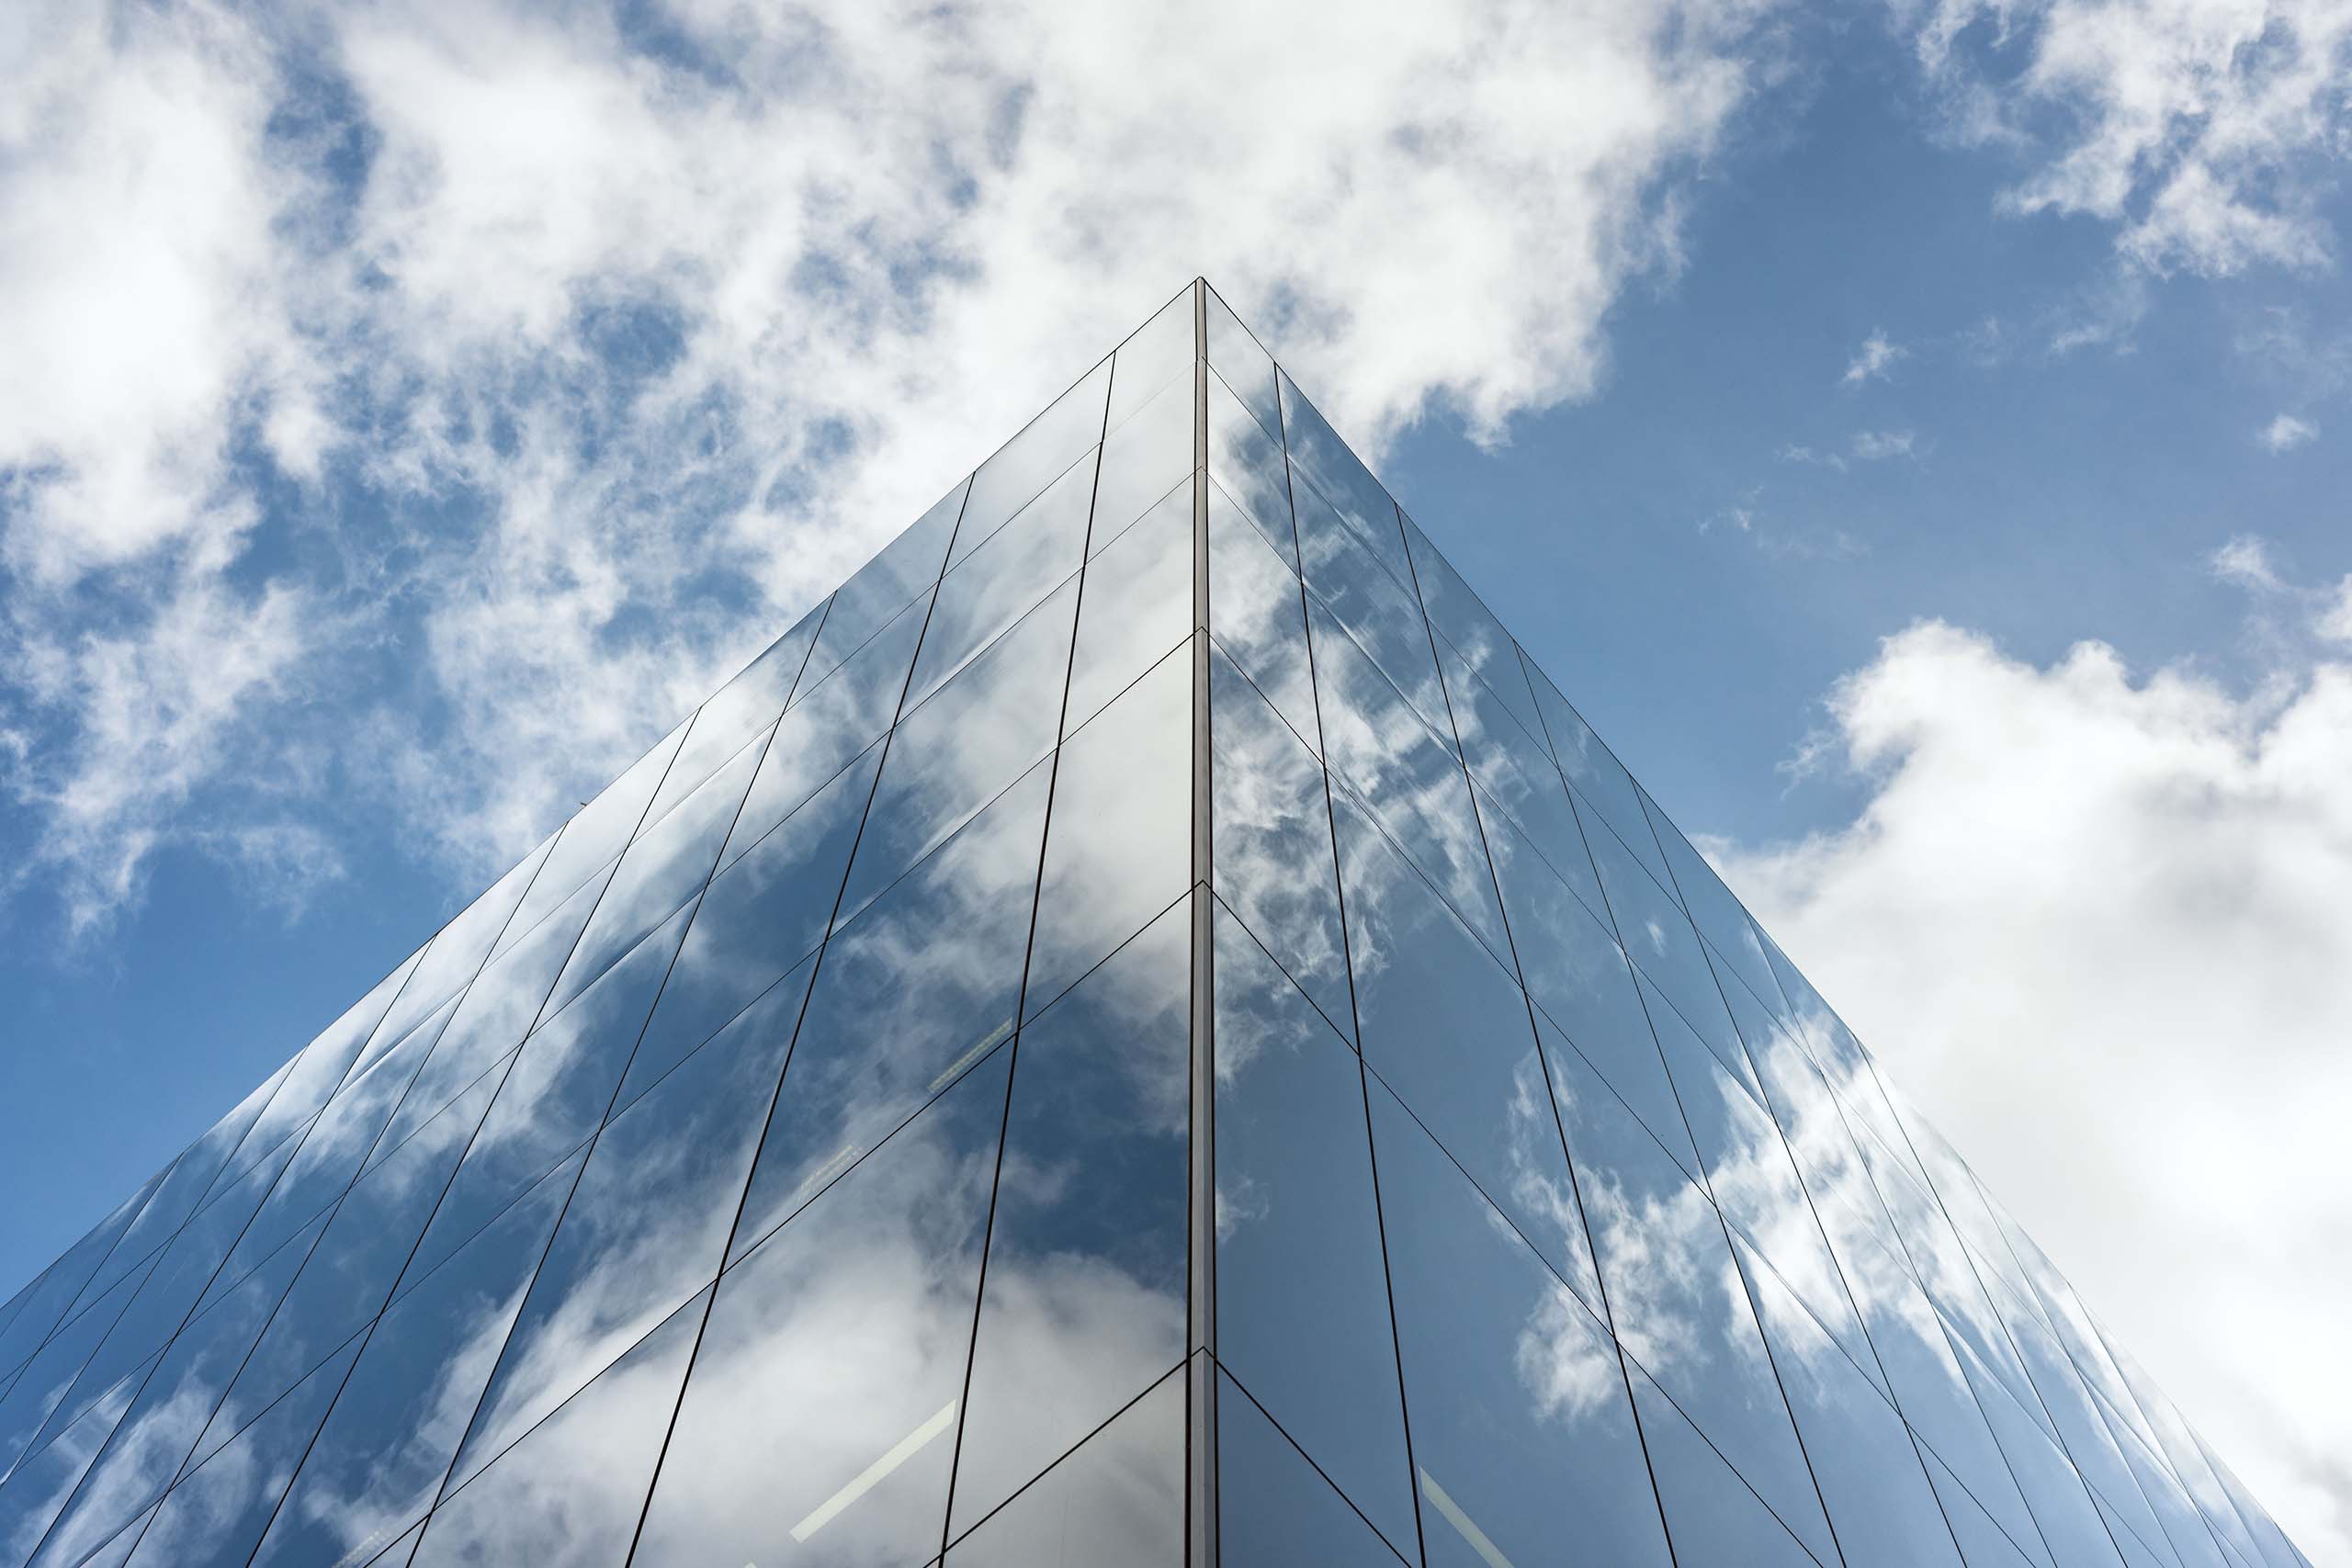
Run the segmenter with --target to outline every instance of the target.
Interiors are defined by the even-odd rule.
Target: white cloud
[[[1909,349],[1891,342],[1882,331],[1874,330],[1864,341],[1849,362],[1840,378],[1842,383],[1849,386],[1859,386],[1873,378],[1888,378],[1893,365],[1908,356]]]
[[[2318,427],[2308,421],[2281,412],[2258,434],[2257,440],[2268,452],[2281,454],[2306,444],[2317,436]]]
[[[2352,1202],[2331,1161],[2352,1078],[2342,1043],[2352,1029],[2352,932],[2340,915],[2352,874],[2352,666],[2318,659],[2245,698],[2187,669],[2134,676],[2110,648],[2085,642],[2047,668],[2018,660],[1975,634],[1929,621],[1896,636],[1831,693],[1832,744],[1871,790],[1851,823],[1776,849],[1720,852],[1729,879],[1921,1104],[2315,1562],[2352,1562],[2352,1381],[2336,1306],[2352,1289]],[[2222,553],[2238,576],[2272,574],[2266,556],[2243,541]]]
[[[18,640],[64,649],[96,620],[108,639],[164,638],[168,606],[268,577],[347,617],[338,635],[401,639],[401,674],[362,721],[338,711],[331,761],[413,830],[480,872],[514,852],[897,528],[1195,270],[1279,337],[1341,427],[1374,446],[1432,407],[1499,441],[1513,413],[1589,393],[1607,361],[1600,322],[1628,278],[1678,265],[1679,192],[1751,94],[1770,39],[1749,0],[1391,8],[1174,7],[1139,13],[904,5],[776,13],[682,2],[661,11],[658,47],[629,32],[642,16],[413,1],[299,17],[194,3],[102,15],[65,5],[12,9],[0,141],[0,513]],[[226,764],[189,744],[175,794],[114,795],[118,833],[31,789],[52,858],[110,845],[84,884],[134,892],[141,846],[174,830],[163,811]],[[41,778],[58,775],[105,722],[68,684],[44,694],[28,743]],[[256,553],[257,529],[310,536],[314,548]],[[287,659],[319,649],[309,616],[294,619]]]
[[[2334,237],[2317,211],[2329,162],[2343,153],[2348,119],[2342,78],[2352,46],[2352,13],[2327,0],[1937,0],[1926,6],[1897,0],[1896,17],[1911,28],[1921,63],[1947,94],[1949,130],[1961,141],[2003,145],[2030,166],[2003,199],[2008,211],[2088,216],[2114,226],[2118,253],[2129,268],[2146,273],[2234,274],[2261,264],[2309,269],[2327,263]]]
[[[1861,461],[1879,461],[1895,458],[1909,458],[1915,455],[1915,435],[1909,431],[1872,432],[1857,432],[1851,438],[1850,448],[1855,458]]]
[[[2278,591],[2285,586],[2271,559],[2267,543],[2259,536],[2245,534],[2235,536],[2207,558],[2208,570],[2218,579],[2251,590],[2268,592]]]

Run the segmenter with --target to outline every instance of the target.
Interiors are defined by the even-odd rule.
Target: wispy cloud
[[[2282,454],[2311,442],[2319,434],[2317,424],[2281,411],[2258,434],[2256,439],[2265,449],[2274,454]]]
[[[61,886],[82,930],[136,896],[160,844],[323,865],[280,825],[294,801],[322,832],[374,811],[415,850],[479,874],[515,853],[1196,270],[1278,337],[1350,434],[1374,445],[1432,408],[1498,441],[1515,413],[1589,394],[1604,370],[1603,318],[1628,279],[1677,265],[1683,186],[1743,105],[1777,36],[1756,8],[1698,0],[1537,17],[1498,5],[1417,10],[1374,34],[1310,7],[1222,27],[1173,5],[1098,20],[899,4],[765,12],[683,6],[650,31],[637,13],[392,3],[334,14],[177,0],[115,11],[56,2],[17,13],[0,128],[0,569],[7,586],[0,714],[6,787],[36,826],[17,886]]]
[[[1912,457],[1915,454],[1915,436],[1911,431],[1858,432],[1851,437],[1850,449],[1856,460],[1870,462]]]
[[[1840,378],[1842,385],[1859,386],[1873,378],[1888,378],[1894,364],[1908,356],[1908,349],[1889,340],[1883,330],[1874,330],[1864,341],[1852,357]]]

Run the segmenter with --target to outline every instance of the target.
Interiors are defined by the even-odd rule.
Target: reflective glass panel
[[[1282,430],[1280,400],[1272,358],[1238,320],[1214,288],[1206,290],[1206,349],[1209,361],[1226,382],[1234,389],[1265,431],[1278,437]]]
[[[1211,628],[1218,643],[1311,751],[1319,749],[1320,739],[1299,580],[1242,516],[1220,485],[1211,481],[1208,497],[1208,538]]]
[[[1334,1024],[1351,1036],[1353,1029],[1324,773],[1313,756],[1220,649],[1211,657],[1213,779],[1212,822],[1215,885],[1219,895],[1271,948],[1283,966]]]
[[[635,833],[689,727],[682,723],[576,813],[564,826],[492,947],[492,960],[530,937],[543,921],[620,854]]]
[[[1671,878],[1652,838],[1635,784],[1617,759],[1540,669],[1522,655],[1521,665],[1535,697],[1545,737],[1565,777],[1588,805],[1592,805],[1659,882]]]
[[[962,1534],[1182,1359],[1184,1348],[1189,1100],[1190,927],[1186,905],[1160,916],[1023,1029],[1014,1051],[1012,1091],[959,1445],[949,1534]]]
[[[1221,1376],[1217,1402],[1219,1562],[1227,1568],[1283,1568],[1301,1563],[1348,1565],[1351,1568],[1386,1568],[1403,1559],[1388,1548],[1368,1522],[1230,1378]],[[1408,1548],[1417,1561],[1418,1546]]]
[[[982,543],[1081,455],[1102,439],[1112,367],[1106,359],[980,466],[972,481],[971,494],[956,543],[955,559],[960,560]]]
[[[1493,1568],[1494,1562],[1666,1565],[1670,1561],[1618,1359],[1601,1325],[1510,1231],[1387,1091],[1374,1084],[1370,1100],[1374,1138],[1427,1562],[1434,1568]]]
[[[1048,771],[1041,764],[830,940],[821,956],[733,1246],[738,1256],[1013,1032],[1042,839]]]
[[[1217,1352],[1221,1360],[1261,1396],[1358,1508],[1406,1553],[1416,1550],[1413,1503],[1360,1068],[1355,1055],[1222,907],[1215,918]],[[1289,1510],[1277,1508],[1256,1538],[1270,1542],[1286,1532]]]
[[[1385,570],[1402,584],[1411,581],[1395,502],[1290,379],[1278,371],[1287,446],[1294,465],[1331,505],[1350,532],[1371,551]]]
[[[721,1280],[647,1512],[634,1562],[640,1565],[920,1563],[940,1547],[1012,1052],[1001,1050],[831,1185]]]
[[[1836,1553],[1805,1462],[1716,1210],[1603,1082],[1570,1053],[1553,1061],[1554,1079],[1617,1337],[1632,1360],[1658,1382],[1798,1538],[1826,1562]]]
[[[1125,423],[1114,429],[1103,443],[1101,472],[1093,503],[1093,528],[1098,536],[1114,536],[1174,490],[1196,466],[1194,438],[1196,394],[1193,377],[1187,373],[1164,385]]]
[[[1529,734],[1541,733],[1542,723],[1514,640],[1408,515],[1402,521],[1420,598],[1431,624],[1452,653]]]
[[[801,689],[809,691],[875,637],[910,604],[927,592],[940,578],[951,539],[960,535],[959,522],[971,515],[961,483],[888,544],[834,592],[801,679]],[[998,516],[997,523],[1018,508],[1017,503]],[[1058,471],[1066,459],[1040,479]],[[1035,488],[1018,498],[1025,502]],[[1068,455],[1074,458],[1085,442]]]
[[[1277,434],[1253,418],[1224,380],[1212,373],[1207,387],[1207,436],[1209,473],[1234,503],[1236,519],[1245,520],[1295,574],[1298,568],[1298,544],[1294,525],[1290,475]]]
[[[1094,479],[1092,463],[1081,461],[1067,471],[985,544],[944,578],[907,694],[906,705],[911,710],[960,670],[1055,588],[1077,571],[1083,557]]]
[[[1184,1560],[1185,1393],[1182,1371],[1171,1372],[949,1549],[945,1568],[1095,1568],[1099,1563],[1173,1568]]]
[[[1679,1568],[1813,1568],[1817,1561],[1646,1374],[1635,1366],[1628,1373],[1653,1475]]]
[[[1191,660],[1182,649],[1169,655],[1062,747],[1053,786],[1035,938],[1028,963],[1026,1010],[1033,1016],[1118,942],[1178,897],[1191,880]]]
[[[1410,588],[1387,573],[1322,499],[1309,491],[1297,502],[1297,532],[1306,581],[1320,604],[1355,640],[1436,735],[1444,740],[1453,733],[1444,692],[1440,682],[1427,626]]]
[[[819,604],[696,710],[676,758],[647,812],[647,822],[656,822],[690,792],[701,784],[748,741],[774,723],[790,700],[828,604]]]
[[[1555,1270],[1598,1309],[1600,1295],[1524,995],[1360,813],[1343,805],[1336,807],[1357,1021],[1364,1058]]]
[[[1195,288],[1189,285],[1119,346],[1114,355],[1107,424],[1115,429],[1180,372],[1189,372],[1195,358]]]
[[[1191,484],[1181,484],[1141,518],[1111,540],[1094,539],[1095,554],[1086,567],[1064,727],[1065,734],[1076,730],[1185,637],[1192,626],[1193,522]]]

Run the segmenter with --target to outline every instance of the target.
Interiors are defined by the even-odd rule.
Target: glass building
[[[454,1563],[867,1568],[1340,1564],[2057,1568],[2299,1568],[2305,1560],[1948,1146],[1213,290],[1194,283],[0,1310],[0,1564],[433,1568]]]

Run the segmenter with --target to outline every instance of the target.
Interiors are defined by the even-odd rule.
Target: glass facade
[[[2300,1568],[2297,1551],[1993,1199],[1216,293],[1195,282],[0,1311],[0,1564],[349,1568],[489,1563],[875,1568],[1308,1563]]]

